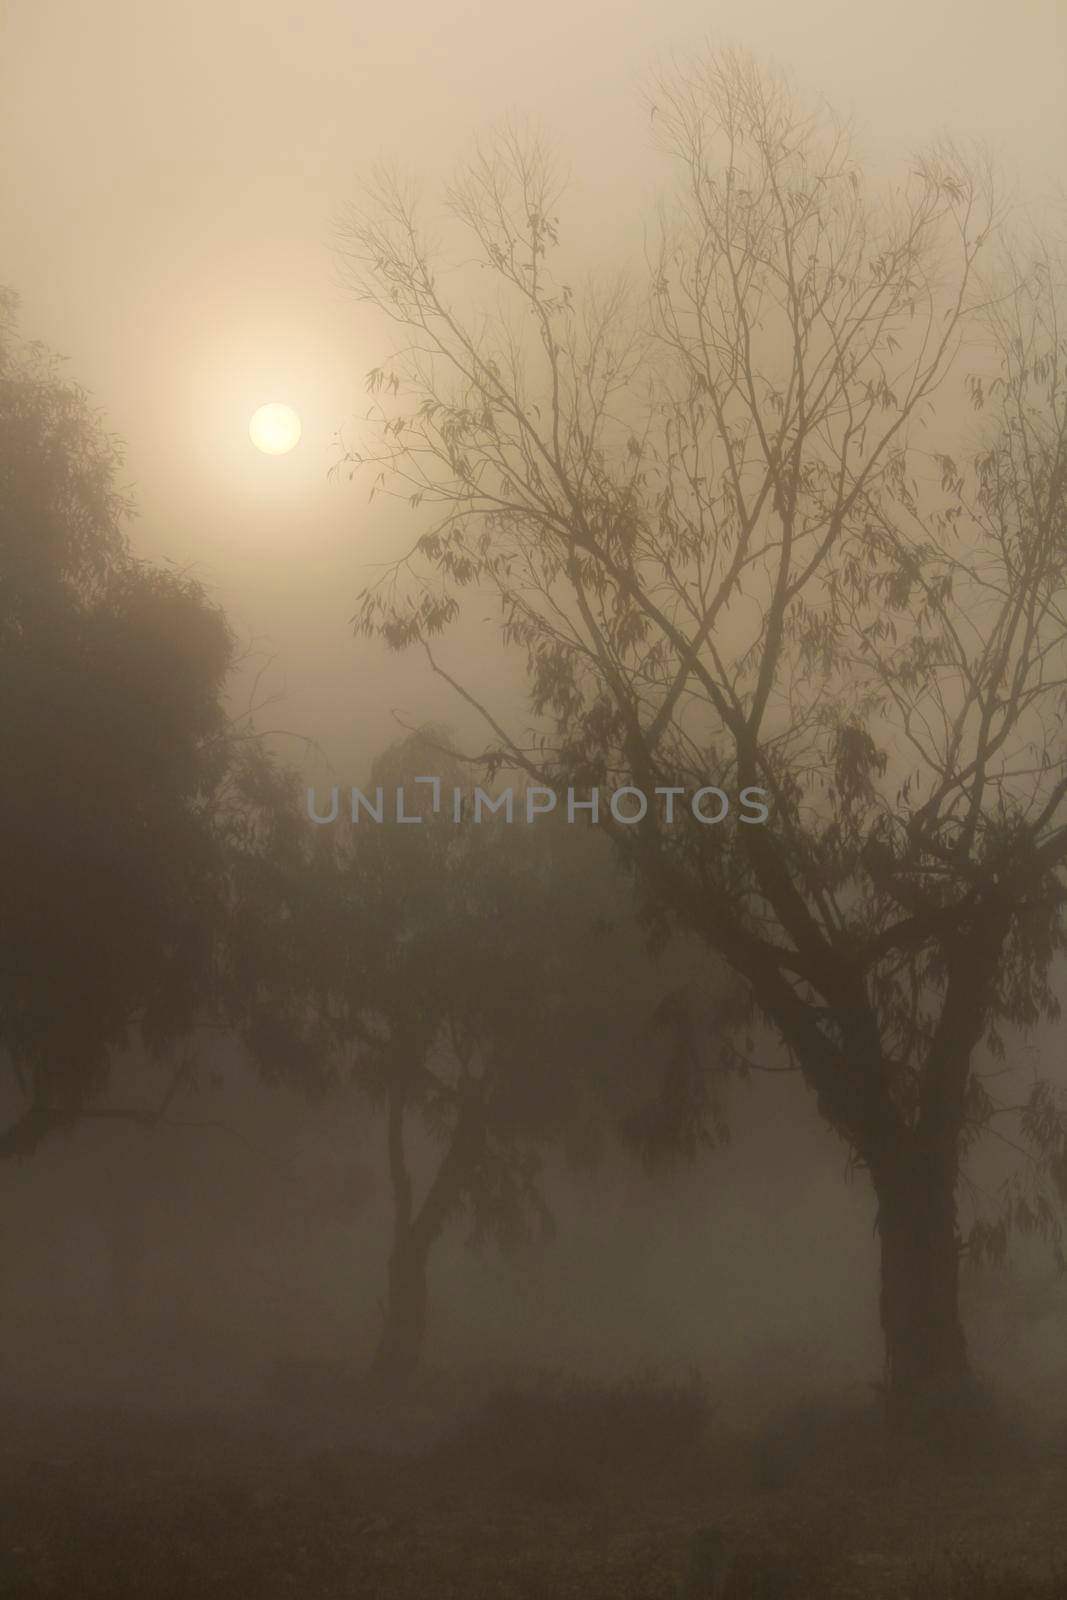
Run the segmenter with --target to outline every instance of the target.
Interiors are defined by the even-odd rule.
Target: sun
[[[282,454],[291,451],[301,438],[301,423],[298,414],[289,406],[279,403],[270,403],[257,409],[250,420],[249,433],[253,444],[261,451],[268,454]]]

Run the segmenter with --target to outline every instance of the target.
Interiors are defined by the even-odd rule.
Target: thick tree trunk
[[[954,1143],[947,1142],[932,1150],[913,1149],[895,1157],[873,1176],[879,1203],[878,1228],[881,1246],[881,1321],[885,1340],[887,1409],[891,1421],[925,1428],[957,1414],[971,1390],[969,1364],[958,1299],[960,1253],[956,1201],[958,1159]]]

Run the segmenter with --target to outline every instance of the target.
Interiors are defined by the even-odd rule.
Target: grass
[[[780,1488],[760,1489],[753,1469],[754,1439],[721,1429],[712,1398],[700,1383],[643,1376],[619,1383],[596,1383],[552,1373],[500,1386],[449,1436],[406,1458],[360,1443],[357,1419],[336,1418],[332,1442],[309,1448],[272,1429],[271,1413],[192,1418],[94,1413],[16,1417],[0,1445],[0,1597],[4,1600],[352,1600],[678,1600],[694,1535],[701,1527],[719,1529],[733,1555],[720,1600],[1067,1600],[1067,1458],[1020,1448],[951,1460],[887,1453],[870,1418],[846,1409],[820,1432],[817,1449]]]

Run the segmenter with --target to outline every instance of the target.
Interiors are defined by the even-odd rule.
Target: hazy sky
[[[399,550],[403,519],[366,504],[366,488],[326,480],[336,430],[363,405],[363,374],[385,354],[384,334],[343,296],[331,254],[332,221],[372,162],[385,156],[432,174],[462,158],[473,133],[513,113],[528,114],[558,139],[573,164],[576,208],[593,262],[610,268],[613,243],[639,215],[658,178],[638,89],[655,58],[696,46],[709,33],[792,69],[798,89],[856,115],[860,147],[882,166],[943,130],[991,141],[1014,176],[1039,197],[1059,185],[1067,142],[1067,7],[1062,0],[932,0],[800,7],[781,0],[661,0],[654,5],[468,3],[346,4],[334,0],[111,0],[0,0],[0,278],[23,296],[23,331],[60,349],[128,444],[128,473],[143,511],[133,533],[139,553],[196,564],[241,631],[278,653],[288,694],[273,719],[321,740],[346,777],[351,743],[371,751],[394,733],[392,706],[415,720],[450,709],[418,660],[390,663],[378,647],[352,641],[346,625],[366,562]],[[301,411],[305,440],[291,457],[263,458],[249,444],[246,422],[258,403],[276,398]]]

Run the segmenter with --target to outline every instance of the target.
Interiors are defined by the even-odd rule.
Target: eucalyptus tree
[[[652,804],[638,824],[605,824],[638,873],[647,902],[697,935],[746,983],[753,1014],[771,1023],[877,1196],[887,1387],[896,1416],[916,1416],[967,1386],[968,1356],[957,1296],[962,1256],[1001,1244],[1011,1220],[1058,1235],[1054,1190],[1067,1195],[1067,1141],[1062,1106],[1044,1079],[999,1102],[982,1070],[982,1047],[1003,1048],[1002,1029],[1059,1015],[1049,970],[1063,943],[1067,752],[1064,746],[1065,404],[1062,267],[1049,252],[993,270],[1004,227],[989,167],[941,143],[878,193],[865,183],[841,123],[799,110],[787,87],[738,54],[714,53],[661,74],[650,93],[651,130],[677,176],[644,286],[576,291],[561,240],[561,185],[544,146],[509,130],[481,147],[444,197],[467,273],[449,273],[448,243],[430,247],[413,189],[384,177],[345,222],[341,249],[355,292],[397,325],[396,358],[371,374],[371,440],[349,456],[379,490],[406,498],[415,524],[411,554],[360,595],[356,627],[399,648],[420,644],[439,673],[434,640],[473,599],[498,598],[501,646],[524,650],[539,744],[512,728],[479,685],[459,685],[487,718],[487,760],[526,769],[536,782],[637,785],[644,794],[707,784],[761,787],[772,798],[766,826],[720,826]],[[1026,1159],[997,1211],[962,1234],[960,1190],[968,1148],[1011,1116]]]
[[[545,1167],[556,1152],[589,1155],[617,1134],[651,1160],[677,1141],[664,1127],[673,1119],[708,1144],[721,1134],[710,1010],[728,1004],[727,988],[707,983],[702,1001],[688,1004],[684,984],[693,961],[650,963],[634,922],[629,888],[590,830],[548,818],[527,822],[498,794],[476,787],[447,735],[430,729],[404,738],[375,761],[367,786],[328,806],[311,790],[304,838],[248,923],[249,976],[259,973],[263,1011],[251,1028],[291,1063],[307,1050],[338,1086],[352,1085],[381,1116],[390,1183],[391,1235],[387,1291],[373,1373],[388,1384],[404,1383],[420,1362],[426,1341],[431,1257],[449,1223],[465,1220],[471,1240],[515,1253],[547,1241],[554,1229]],[[424,1176],[411,1146],[417,1132],[440,1149]]]

